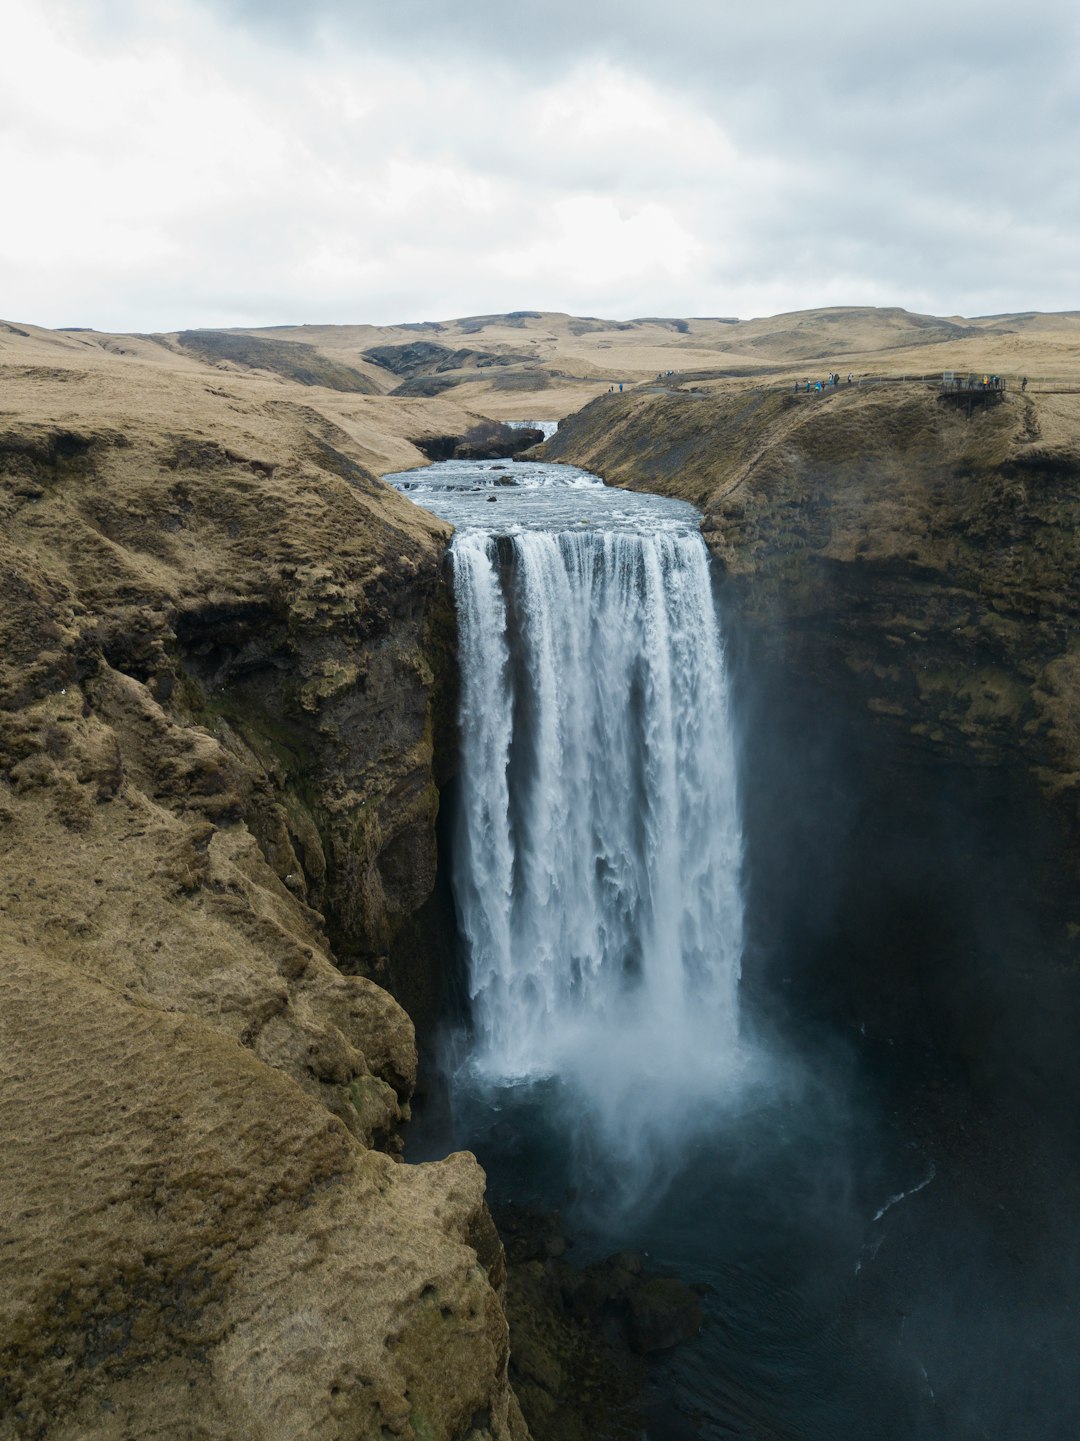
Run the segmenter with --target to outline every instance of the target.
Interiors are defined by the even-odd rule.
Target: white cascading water
[[[451,871],[468,968],[473,1031],[455,1091],[460,1107],[503,1118],[504,1133],[542,1131],[565,1144],[575,1187],[616,1212],[661,1190],[673,1148],[682,1148],[740,1093],[748,1058],[740,1045],[737,1001],[742,943],[741,844],[723,647],[697,511],[685,502],[617,490],[578,468],[541,462],[447,462],[387,478],[404,493],[457,526],[452,546],[461,678],[461,786]]]
[[[453,562],[461,661],[462,797],[454,869],[455,892],[467,948],[475,1033],[474,1069],[495,1083],[554,1076],[574,1088],[598,1127],[600,1145],[615,1159],[639,1154],[677,1126],[688,1109],[722,1097],[739,1057],[737,996],[742,938],[741,843],[723,653],[704,544],[694,530],[521,532],[506,535],[465,528],[453,540]]]

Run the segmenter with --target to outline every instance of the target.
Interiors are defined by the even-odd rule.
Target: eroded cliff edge
[[[704,510],[703,533],[719,569],[742,721],[754,914],[763,952],[787,954],[774,984],[803,986],[884,1043],[902,1036],[962,1068],[978,1087],[1017,1094],[1067,1115],[1079,1076],[1073,1039],[1079,1014],[1077,881],[1080,858],[1080,593],[1076,525],[1080,509],[1080,396],[1007,394],[999,404],[948,400],[929,386],[897,383],[873,388],[838,386],[821,396],[775,390],[645,393],[603,397],[564,423],[544,453],[597,470],[611,482],[681,496]]]
[[[0,432],[0,1013],[3,1113],[0,1435],[16,1437],[449,1437],[476,1440],[526,1435],[508,1380],[502,1250],[483,1201],[483,1175],[470,1156],[409,1168],[392,1159],[416,1076],[414,1029],[401,1007],[374,983],[435,876],[433,744],[446,603],[440,572],[446,531],[374,480],[353,427],[264,383],[209,379],[193,366],[164,373],[117,361],[85,368],[67,347],[52,365],[10,369]]]

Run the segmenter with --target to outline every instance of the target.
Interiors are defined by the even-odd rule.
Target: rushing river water
[[[461,666],[461,792],[452,851],[452,880],[468,976],[470,1022],[453,1080],[453,1143],[474,1148],[488,1171],[491,1196],[569,1213],[580,1260],[628,1246],[708,1289],[703,1333],[656,1367],[650,1441],[683,1438],[842,1441],[923,1441],[1026,1434],[1002,1417],[1000,1431],[985,1431],[978,1390],[943,1352],[940,1323],[891,1300],[889,1288],[918,1249],[920,1209],[935,1197],[935,1173],[922,1156],[857,1107],[819,1052],[796,1059],[754,1039],[738,1011],[743,935],[740,831],[724,646],[696,511],[679,502],[613,490],[579,469],[538,463],[448,462],[387,479],[457,527],[452,552]]]

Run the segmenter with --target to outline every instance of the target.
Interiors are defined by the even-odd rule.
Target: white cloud
[[[521,241],[493,254],[495,271],[522,290],[538,283],[546,293],[563,286],[582,296],[590,294],[610,296],[634,287],[644,274],[685,278],[702,253],[702,244],[682,227],[676,217],[663,205],[652,202],[621,207],[610,198],[576,196],[556,200],[542,218],[542,228],[531,240]]]

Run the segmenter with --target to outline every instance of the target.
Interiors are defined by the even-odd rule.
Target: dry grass
[[[719,319],[608,321],[537,312],[388,327],[365,325],[279,327],[222,333],[243,361],[203,359],[181,349],[175,337],[106,336],[90,332],[50,332],[27,325],[0,328],[0,367],[5,383],[0,413],[30,414],[44,404],[53,413],[75,386],[81,394],[72,411],[89,408],[113,419],[183,409],[190,415],[213,412],[215,398],[234,411],[286,401],[311,408],[349,432],[375,473],[423,463],[408,437],[462,432],[479,414],[498,419],[561,419],[612,387],[693,385],[722,390],[764,385],[781,387],[835,370],[861,378],[919,376],[950,370],[1030,377],[1032,389],[1080,388],[1080,313],[1032,314],[975,319],[923,317],[899,310],[852,308],[825,309],[729,323]],[[389,398],[401,377],[363,359],[373,347],[413,344],[420,340],[510,363],[468,367],[455,373],[456,387],[436,398]],[[320,357],[335,385],[346,367],[379,394],[359,395],[296,382],[285,373],[289,346],[298,346],[295,372],[318,377]],[[274,369],[254,369],[261,351],[243,340],[270,342],[263,353]]]
[[[394,1143],[416,1068],[411,1022],[377,984],[338,970],[319,905],[376,927],[418,904],[434,876],[429,671],[421,641],[448,529],[378,482],[371,472],[423,462],[412,438],[467,429],[481,417],[447,401],[416,403],[332,391],[225,361],[213,365],[157,339],[0,327],[0,1091],[0,1199],[9,1241],[0,1255],[0,1435],[100,1438],[312,1435],[327,1441],[400,1429],[410,1415],[434,1434],[463,1434],[476,1411],[490,1411],[498,1436],[522,1435],[502,1366],[507,1330],[494,1290],[502,1258],[483,1205],[483,1175],[470,1158],[408,1169],[369,1148]]]
[[[410,1085],[409,1022],[377,986],[337,971],[319,908],[336,872],[333,909],[374,917],[418,905],[432,859],[431,669],[421,638],[447,530],[373,477],[425,462],[416,440],[465,433],[481,419],[560,419],[621,381],[644,388],[594,408],[578,459],[604,456],[612,478],[649,474],[707,507],[712,541],[734,571],[750,557],[792,552],[791,534],[833,570],[896,572],[910,563],[954,574],[953,652],[995,659],[963,676],[962,703],[912,716],[993,752],[1015,741],[1020,703],[1044,720],[1037,759],[1071,805],[1077,768],[1073,493],[1044,484],[1039,449],[1076,449],[1080,396],[1050,394],[1049,376],[1080,380],[1080,318],[1069,315],[949,323],[850,309],[726,325],[719,320],[603,322],[532,313],[415,327],[305,327],[240,333],[275,345],[226,347],[238,360],[186,353],[172,337],[106,335],[0,324],[0,1076],[0,1201],[15,1243],[0,1258],[0,1433],[85,1437],[273,1435],[463,1434],[480,1411],[500,1438],[523,1434],[505,1383],[506,1326],[476,1255],[499,1284],[499,1247],[485,1231],[479,1168],[463,1157],[432,1168],[399,1167],[366,1147],[395,1123]],[[1030,374],[1033,391],[968,427],[912,387],[802,401],[780,392],[809,367],[894,376],[951,368]],[[391,397],[396,379],[361,358],[370,347],[419,340],[525,361],[486,368],[437,399]],[[1031,609],[1048,616],[1046,665],[1021,675]],[[344,365],[384,393],[359,394],[303,383]],[[379,851],[403,836],[407,861],[379,872]],[[997,466],[1001,502],[964,475]],[[993,612],[964,598],[995,585]],[[908,637],[914,624],[890,613],[881,623]],[[401,870],[418,894],[389,895]],[[282,352],[299,341],[302,378]],[[1070,645],[1050,646],[1064,615]],[[715,372],[680,391],[687,370]],[[947,534],[938,494],[950,483]],[[349,833],[336,867],[329,843]]]
[[[1032,314],[975,319],[924,317],[897,310],[852,307],[823,309],[729,323],[721,319],[611,321],[586,320],[562,314],[528,312],[516,317],[465,318],[418,327],[326,326],[259,331],[259,335],[307,342],[328,355],[357,366],[370,346],[428,340],[452,349],[467,347],[505,356],[526,354],[552,376],[550,387],[536,391],[534,418],[560,418],[614,384],[648,384],[674,370],[676,384],[690,374],[719,373],[711,384],[787,383],[837,370],[886,377],[916,376],[951,369],[1058,380],[1080,386],[1080,313]],[[480,371],[465,386],[469,405],[501,418],[515,418],[525,393],[502,395],[489,376]]]

